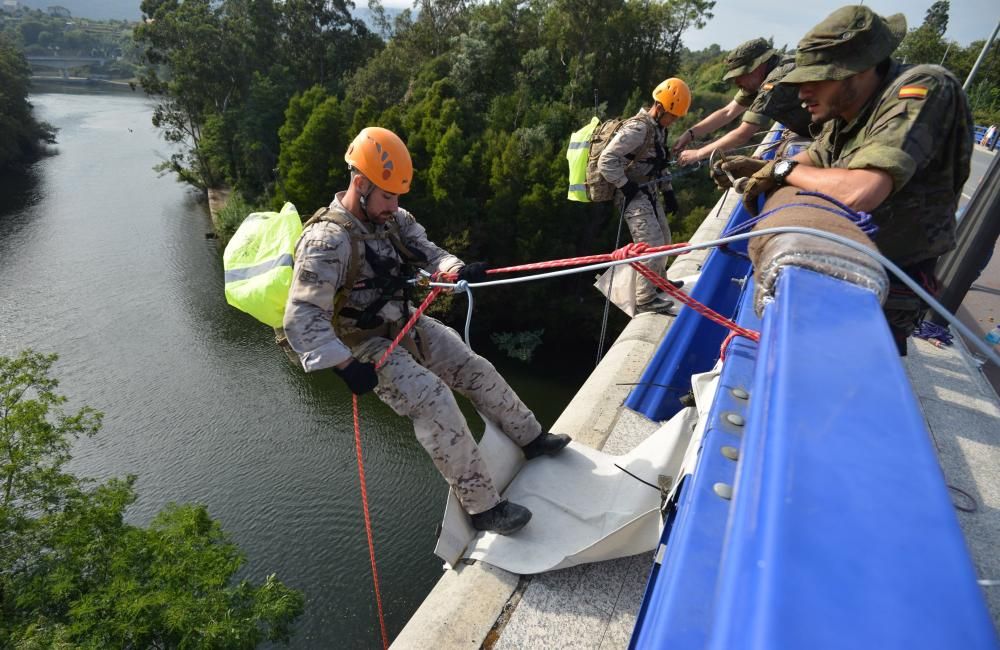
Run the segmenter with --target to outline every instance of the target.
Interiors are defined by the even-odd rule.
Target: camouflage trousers
[[[672,242],[671,234],[664,212],[657,199],[658,192],[643,188],[626,207],[624,216],[634,242],[641,242],[653,246],[661,246]],[[656,296],[656,287],[646,278],[637,274],[636,281],[636,304],[640,305],[652,301]],[[665,277],[666,256],[644,262],[656,274]]]
[[[422,364],[402,347],[397,347],[378,373],[379,382],[375,390],[378,397],[400,415],[411,418],[417,438],[469,514],[476,514],[496,506],[501,499],[452,391],[456,391],[468,398],[482,415],[492,421],[518,446],[523,446],[536,438],[542,431],[538,421],[489,361],[473,352],[453,329],[430,317],[422,316],[417,325],[420,348],[425,357]],[[358,345],[352,352],[359,360],[377,362],[391,343],[386,338],[372,338]]]
[[[889,291],[883,309],[892,335],[900,356],[907,356],[907,339],[918,326],[928,306],[920,297],[894,276],[890,276]],[[938,258],[934,257],[902,268],[905,273],[917,282],[933,296],[937,296],[938,284],[934,271]]]

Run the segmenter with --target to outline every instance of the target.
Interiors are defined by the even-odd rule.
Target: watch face
[[[782,160],[775,164],[775,174],[782,176],[790,172],[790,161],[786,160]]]

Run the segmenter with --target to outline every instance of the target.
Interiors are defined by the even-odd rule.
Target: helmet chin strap
[[[371,222],[373,221],[367,210],[367,202],[368,196],[375,190],[375,184],[363,176],[362,177],[367,182],[368,182],[370,186],[367,192],[360,194],[359,201],[362,211],[367,221]]]

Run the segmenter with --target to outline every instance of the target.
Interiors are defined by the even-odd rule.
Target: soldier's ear
[[[355,172],[351,177],[351,183],[355,190],[357,192],[362,195],[367,195],[370,188],[370,181],[362,174]]]

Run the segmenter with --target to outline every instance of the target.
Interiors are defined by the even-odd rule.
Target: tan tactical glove
[[[757,217],[758,211],[757,198],[761,193],[766,194],[778,186],[778,182],[773,178],[773,168],[777,160],[769,161],[756,161],[764,164],[748,178],[745,182],[737,184],[736,189],[743,194],[742,202],[749,213]]]
[[[727,189],[733,185],[730,177],[737,179],[751,176],[768,162],[747,156],[738,156],[726,156],[721,158],[713,164],[711,172],[713,180],[720,189]]]

